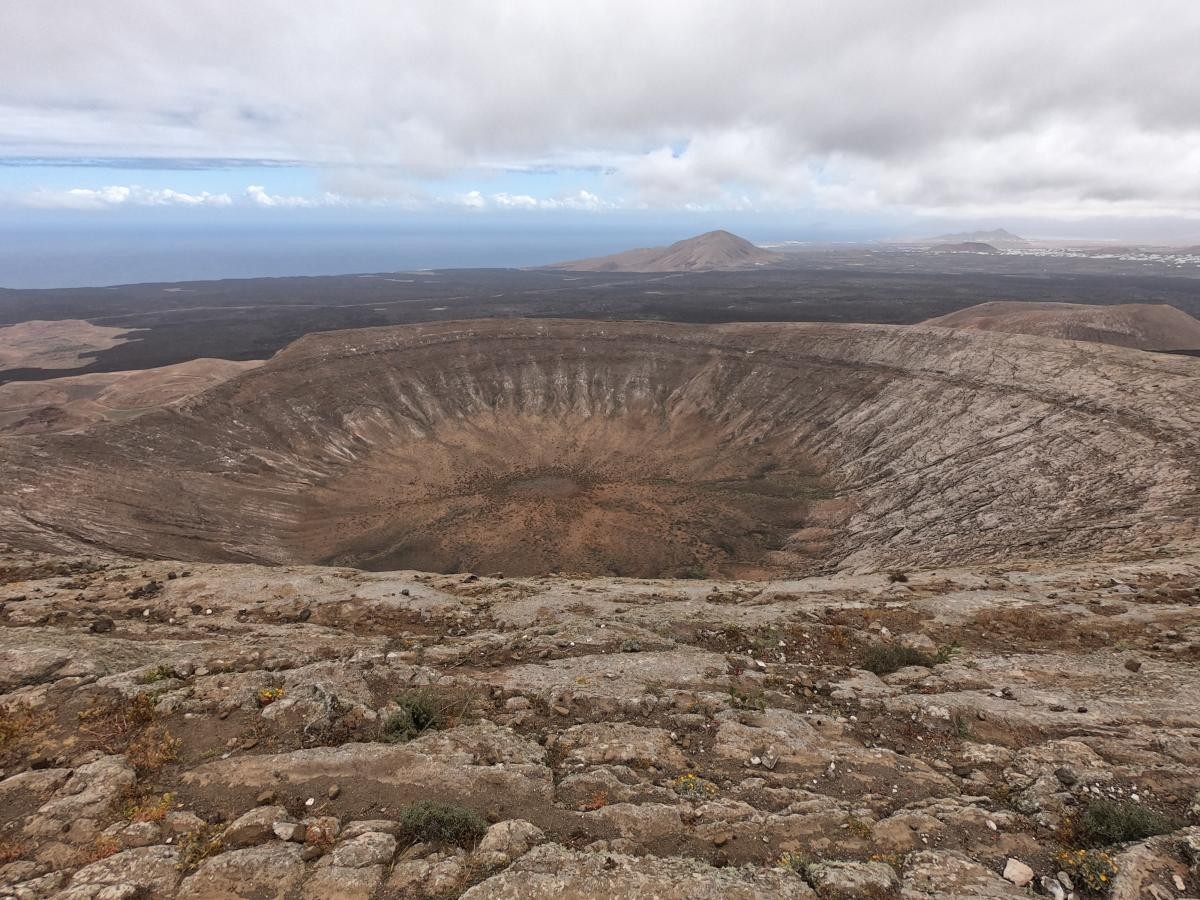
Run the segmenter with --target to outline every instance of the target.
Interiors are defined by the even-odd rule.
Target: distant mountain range
[[[888,242],[895,243],[930,245],[963,244],[976,243],[987,244],[994,248],[1021,246],[1029,245],[1029,241],[1002,228],[998,229],[951,233],[930,237],[897,239]]]
[[[558,263],[544,267],[550,269],[599,272],[673,272],[744,268],[774,264],[784,259],[784,255],[763,249],[740,237],[724,230],[716,230],[677,242],[668,246],[636,249],[605,256]]]
[[[995,253],[999,252],[996,246],[987,243],[976,241],[965,241],[960,243],[940,243],[936,245],[938,251],[949,252],[980,253]]]

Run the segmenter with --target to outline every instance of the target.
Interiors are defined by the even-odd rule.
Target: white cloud
[[[478,191],[470,191],[471,204],[477,208],[491,206],[502,209],[533,210],[560,210],[591,211],[617,208],[617,204],[611,203],[588,191],[582,189],[574,193],[546,198],[539,198],[526,194],[514,194],[503,192],[494,193],[485,197]]]
[[[114,0],[101,4],[44,0],[7,6],[0,36],[0,144],[5,153],[35,155],[202,156],[290,159],[322,166],[330,175],[324,197],[251,196],[250,203],[278,207],[354,202],[434,203],[430,180],[513,167],[595,166],[608,171],[603,192],[612,204],[678,208],[805,207],[947,213],[1016,208],[1062,215],[1148,210],[1190,216],[1200,202],[1200,2],[1180,0],[1070,0],[1028,2],[760,0],[750,5],[723,0],[524,0],[520,3],[352,0],[335,9],[320,0],[195,0],[167,15],[155,0]],[[598,196],[539,197],[524,189],[469,193],[446,202],[496,209],[605,209]],[[112,204],[101,197],[80,196],[73,203]],[[387,179],[354,173],[395,172]]]
[[[481,192],[477,190],[473,190],[469,192],[453,198],[453,202],[460,206],[470,209],[484,209],[488,205],[487,200]]]
[[[137,186],[112,185],[97,189],[77,188],[62,190],[39,189],[19,196],[16,201],[21,205],[37,208],[94,210],[109,209],[124,206],[150,206],[217,207],[230,206],[233,201],[229,194],[201,192],[197,194],[180,192],[170,189],[150,189]]]

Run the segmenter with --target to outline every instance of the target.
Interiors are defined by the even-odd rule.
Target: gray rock
[[[552,843],[539,846],[520,858],[504,871],[467,890],[461,900],[582,900],[599,897],[654,897],[663,900],[794,900],[816,897],[811,889],[792,872],[756,867],[734,868],[715,868],[691,858],[634,857],[618,853],[592,853],[570,850]]]
[[[376,832],[368,832],[346,840],[342,841],[324,861],[334,866],[349,868],[360,868],[369,866],[389,864],[396,852],[397,842],[393,835]]]
[[[377,890],[385,877],[385,868],[382,864],[361,867],[330,866],[316,869],[303,886],[300,895],[303,900],[370,900]]]
[[[992,871],[956,851],[926,851],[913,852],[905,860],[902,897],[906,900],[1007,900],[1027,897],[1026,892],[1003,879]]]
[[[891,866],[881,862],[825,861],[808,866],[805,875],[821,900],[875,900],[893,895],[900,888],[900,878]]]
[[[274,842],[269,844],[226,852],[205,860],[194,874],[186,878],[179,887],[178,900],[283,900],[296,890],[304,879],[305,869],[298,845]]]
[[[509,859],[519,857],[545,840],[544,832],[526,820],[508,820],[491,825],[477,847],[477,852],[482,853],[492,852],[501,854]]]
[[[272,839],[275,835],[275,824],[292,821],[286,809],[280,806],[261,806],[251,810],[238,818],[228,826],[222,836],[223,845],[230,848],[239,848],[257,845]]]
[[[114,886],[125,885],[149,899],[172,897],[179,879],[178,864],[180,855],[172,846],[155,846],[133,849],[118,853],[83,867],[72,876],[71,888]]]

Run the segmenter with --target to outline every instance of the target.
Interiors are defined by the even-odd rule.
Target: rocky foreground
[[[84,898],[537,898],[1016,897],[1028,895],[1174,898],[1200,895],[1200,554],[1072,568],[974,568],[763,582],[484,577],[47,557],[13,552],[0,565],[0,896]]]

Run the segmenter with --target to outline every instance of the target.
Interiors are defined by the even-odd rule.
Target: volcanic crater
[[[60,552],[99,547],[121,553],[186,560],[332,564],[379,570],[762,578],[833,570],[917,566],[1150,550],[1195,538],[1200,496],[1200,361],[1016,335],[897,326],[757,324],[701,326],[511,319],[316,333],[293,343],[266,364],[174,407],[79,432],[11,440],[0,477],[0,527],[15,546]]]

